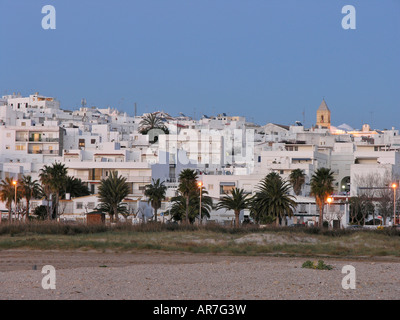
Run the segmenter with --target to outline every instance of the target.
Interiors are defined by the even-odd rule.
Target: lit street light
[[[396,190],[397,186],[394,182],[391,187],[393,188],[394,196],[393,202],[394,206],[393,213],[393,226],[397,225],[396,224]]]
[[[13,180],[13,184],[15,189],[15,199],[14,197],[15,203],[15,217],[17,213],[17,181],[15,180]],[[11,218],[11,223],[13,219],[12,220],[12,215]]]
[[[332,197],[328,197],[327,200],[328,204],[327,211],[327,215],[329,220],[327,221],[330,221],[329,213],[330,215],[329,210],[330,205],[333,200]]]

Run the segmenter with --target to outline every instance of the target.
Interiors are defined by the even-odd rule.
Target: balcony
[[[57,142],[57,143],[59,142],[59,138],[40,138],[30,137],[29,140],[29,142]],[[26,141],[28,140],[23,140]]]
[[[53,155],[58,155],[58,150],[28,150],[28,154],[36,154]]]

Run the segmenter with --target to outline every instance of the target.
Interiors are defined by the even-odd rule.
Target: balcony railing
[[[28,150],[28,154],[52,154],[56,155],[58,154],[58,150]]]
[[[59,138],[36,138],[30,137],[29,140],[29,142],[59,142]],[[26,141],[28,140],[23,140]]]

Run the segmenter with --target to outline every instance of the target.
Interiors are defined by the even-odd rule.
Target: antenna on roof
[[[371,118],[371,130],[373,127],[373,116],[374,112],[372,111],[370,112]]]
[[[137,114],[137,104],[135,101],[134,106],[135,109],[134,110],[134,115],[136,118]]]
[[[85,98],[84,97],[81,101],[82,108],[84,108],[87,104],[87,102]]]

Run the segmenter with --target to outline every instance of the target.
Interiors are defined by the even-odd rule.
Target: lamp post
[[[396,222],[396,190],[397,186],[394,182],[392,185],[394,197],[393,202],[394,206],[393,211],[393,226],[395,226]]]
[[[328,222],[330,221],[330,217],[329,216],[330,212],[329,211],[330,205],[333,200],[331,197],[328,197],[327,200],[328,204],[327,211],[328,220],[329,218]]]
[[[203,185],[201,181],[199,181],[198,184],[197,184],[200,190],[200,194],[199,209],[199,217],[198,224],[199,226],[201,222],[201,218],[202,202],[202,187]]]
[[[17,181],[15,180],[13,180],[13,183],[15,191],[15,199],[14,197],[15,203],[15,216],[17,213]],[[11,218],[11,223],[13,219],[12,220],[12,215]]]

